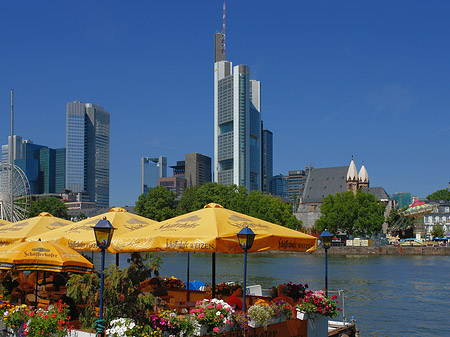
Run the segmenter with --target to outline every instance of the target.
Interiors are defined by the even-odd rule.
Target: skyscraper
[[[100,106],[90,103],[83,103],[79,101],[75,101],[67,103],[66,114],[67,119],[66,130],[66,188],[75,193],[79,193],[83,196],[80,201],[84,201],[95,202],[97,207],[109,207],[109,178],[110,146],[110,113]]]
[[[211,158],[207,156],[197,153],[192,153],[188,154],[185,154],[185,178],[187,181],[187,187],[196,186],[200,186],[207,182],[211,182]]]
[[[231,62],[226,61],[225,46],[225,29],[220,33],[216,33],[214,39],[215,44],[214,67],[214,181],[220,184],[228,185],[233,184],[244,186],[249,190],[261,190],[261,138],[260,81],[250,80],[250,68],[244,64],[233,67]]]
[[[15,166],[20,167],[25,174],[29,182],[31,194],[36,194],[59,193],[65,188],[64,184],[65,174],[65,149],[52,149],[42,145],[34,144],[32,140],[24,139],[19,135],[14,135],[14,162]],[[11,137],[8,137],[8,144],[2,146],[2,163],[9,163],[9,150]]]
[[[268,130],[263,130],[262,135],[262,149],[263,147],[262,154],[262,191],[266,193],[272,193],[271,186],[270,182],[273,175],[273,133]]]
[[[167,177],[167,157],[161,156],[158,158],[153,158],[145,157],[141,158],[141,194],[147,194],[149,189],[158,186],[158,178]]]

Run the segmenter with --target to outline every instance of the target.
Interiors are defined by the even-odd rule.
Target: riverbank
[[[328,251],[328,255],[398,255],[418,255],[441,256],[450,256],[450,247],[406,247],[392,246],[370,247],[341,246],[340,246],[338,247],[331,247]],[[325,252],[323,248],[318,248],[314,254],[322,254]]]

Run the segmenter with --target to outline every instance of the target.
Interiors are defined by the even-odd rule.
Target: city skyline
[[[439,0],[431,6],[420,1],[363,3],[357,1],[309,3],[286,1],[281,4],[265,1],[233,2],[227,1],[227,59],[249,66],[251,77],[261,81],[261,117],[266,128],[273,132],[273,174],[286,174],[291,170],[301,170],[310,165],[317,168],[347,165],[353,154],[357,166],[366,165],[372,186],[383,186],[390,195],[396,192],[409,192],[422,198],[436,190],[448,187],[449,178],[445,168],[450,164],[439,144],[447,144],[450,131],[446,123],[450,102],[448,81],[450,48],[445,42],[450,38],[449,3]],[[15,134],[52,148],[65,147],[65,104],[75,100],[99,104],[111,113],[110,206],[134,205],[140,191],[140,157],[166,156],[170,165],[183,158],[186,153],[198,152],[213,158],[213,57],[214,33],[222,30],[222,0],[203,3],[175,1],[168,3],[137,2],[131,7],[114,2],[27,3],[27,7],[11,2],[1,5],[0,17],[3,51],[0,55],[0,110],[5,122],[0,125],[1,144],[5,144],[9,135],[10,89],[15,90]]]

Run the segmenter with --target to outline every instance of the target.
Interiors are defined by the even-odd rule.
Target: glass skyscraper
[[[158,186],[158,178],[167,177],[167,157],[163,156],[158,157],[160,158],[153,158],[145,157],[141,158],[141,194],[147,194],[149,189],[153,188]]]
[[[249,190],[261,190],[261,125],[260,102],[260,81],[250,80],[250,69],[245,65],[238,65],[233,67],[231,62],[226,61],[224,48],[219,47],[224,39],[224,33],[215,33],[214,91],[214,181],[220,184],[244,186]]]
[[[262,191],[266,193],[272,193],[270,183],[271,179],[273,175],[273,133],[268,130],[263,130],[262,135],[262,142],[263,146],[262,157]]]
[[[97,207],[109,207],[109,199],[110,127],[110,113],[100,106],[90,103],[83,103],[79,101],[67,102],[66,116],[66,189],[70,190],[75,193],[81,193],[83,196],[80,201],[84,201],[95,202]]]

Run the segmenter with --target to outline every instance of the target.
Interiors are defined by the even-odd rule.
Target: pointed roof
[[[353,156],[350,164],[348,168],[347,175],[347,181],[357,180],[358,178],[358,174],[355,163],[354,164]]]
[[[369,181],[369,177],[366,169],[364,165],[365,164],[363,164],[360,170],[359,175],[359,181],[364,183],[368,183]]]

